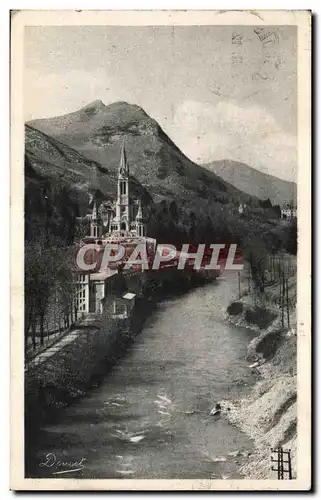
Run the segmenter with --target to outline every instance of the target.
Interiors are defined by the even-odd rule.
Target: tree
[[[78,199],[80,199],[76,191],[72,189],[61,179],[49,179],[42,176],[33,169],[32,163],[26,154],[25,159],[25,294],[25,335],[27,339],[31,331],[33,347],[36,347],[37,326],[39,327],[41,345],[44,341],[44,327],[48,310],[53,299],[53,294],[58,294],[58,300],[63,306],[68,317],[65,324],[69,324],[69,313],[71,309],[72,279],[70,274],[72,269],[72,261],[66,257],[67,250],[74,240],[76,228],[76,218],[79,213]]]
[[[177,221],[178,219],[178,210],[177,205],[175,200],[172,200],[169,206],[169,212],[171,217],[173,221]]]
[[[44,338],[44,322],[45,316],[49,302],[50,294],[54,284],[54,268],[53,255],[50,248],[46,244],[46,238],[42,237],[36,242],[28,242],[25,247],[25,315],[28,319],[26,326],[26,337],[28,337],[30,326],[32,329],[32,339],[33,345],[35,348],[36,328],[37,322],[39,322],[40,330],[40,342],[43,346]]]
[[[244,245],[244,258],[249,262],[251,271],[251,276],[254,283],[255,288],[261,294],[263,294],[265,289],[265,277],[267,266],[268,254],[264,240],[254,234],[250,234],[250,235],[246,237]]]
[[[275,213],[278,218],[281,218],[281,209],[279,204],[276,205],[275,206],[274,204],[273,209]]]
[[[196,219],[195,214],[192,210],[190,213],[190,221],[189,234],[189,238],[193,243],[195,240],[196,233],[195,228],[195,223]]]
[[[261,207],[266,209],[271,208],[272,208],[272,204],[270,199],[268,197],[266,200],[262,200],[260,203]]]
[[[55,296],[58,301],[58,306],[63,313],[64,325],[67,329],[70,325],[70,319],[72,315],[72,307],[74,294],[71,249],[66,247],[58,240],[52,237],[48,241],[45,236],[41,236],[37,241],[27,242],[25,246],[25,337],[27,341],[31,329],[33,347],[36,347],[37,324],[39,326],[40,340],[40,344],[43,345],[45,336],[44,327],[45,321],[49,306]]]
[[[287,240],[286,238],[285,246],[287,251],[292,254],[295,255],[297,254],[297,221],[295,220],[294,219],[288,229]]]

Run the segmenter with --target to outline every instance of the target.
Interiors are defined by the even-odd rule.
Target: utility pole
[[[241,288],[240,275],[240,271],[238,271],[238,287],[239,295],[239,299],[241,299]]]
[[[285,278],[284,271],[283,269],[282,278],[282,327],[284,327],[284,321],[285,297]]]
[[[292,469],[291,454],[291,450],[283,450],[281,446],[276,449],[271,449],[272,454],[271,459],[272,465],[271,470],[278,473],[278,479],[281,480],[288,479],[292,480]],[[288,474],[288,478],[285,478],[285,474]],[[277,464],[276,469],[274,464]],[[283,467],[287,465],[287,468]]]
[[[286,280],[286,296],[287,312],[287,320],[288,328],[290,327],[290,323],[289,310],[289,302],[288,285],[288,277]]]
[[[278,272],[279,276],[279,280],[280,288],[279,292],[280,306],[282,309],[282,286],[281,273],[280,266],[279,268],[279,274]]]

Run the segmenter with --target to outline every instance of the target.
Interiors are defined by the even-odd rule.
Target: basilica
[[[115,203],[109,202],[103,202],[98,208],[95,199],[90,217],[90,238],[107,240],[142,238],[146,237],[146,228],[141,201],[133,199],[131,195],[131,186],[128,163],[124,144],[122,145],[120,161],[118,172],[117,187],[117,198]]]
[[[123,144],[121,152],[117,183],[117,198],[115,202],[103,202],[98,206],[94,198],[92,211],[87,217],[90,221],[90,234],[83,237],[80,242],[80,246],[95,242],[103,250],[106,244],[119,243],[130,250],[135,245],[143,240],[147,246],[155,246],[156,241],[146,236],[146,228],[141,200],[135,200],[131,195],[131,184],[125,148]],[[75,302],[77,309],[81,314],[102,312],[104,300],[113,284],[114,279],[118,273],[118,269],[112,269],[108,268],[91,272],[77,272]],[[127,293],[121,298],[115,299],[113,303],[116,311],[120,301],[127,312],[128,306],[123,304],[132,303],[136,293]]]

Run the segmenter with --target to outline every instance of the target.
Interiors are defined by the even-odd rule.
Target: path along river
[[[223,414],[219,419],[209,415],[216,402],[240,397],[249,390],[255,381],[255,375],[251,372],[245,359],[248,344],[253,335],[250,331],[230,325],[224,318],[224,312],[237,293],[237,283],[235,274],[229,274],[213,283],[190,291],[186,294],[161,302],[154,313],[147,319],[141,332],[126,354],[107,376],[99,387],[93,390],[83,399],[60,412],[58,420],[39,429],[38,439],[31,448],[31,452],[27,458],[26,471],[28,477],[93,478],[184,478],[239,478],[237,470],[246,458],[227,455],[236,450],[251,452],[252,442],[238,429],[230,424]],[[56,461],[67,462],[62,466]],[[50,460],[45,458],[49,452]]]

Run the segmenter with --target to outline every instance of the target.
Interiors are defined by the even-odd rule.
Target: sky
[[[296,180],[297,149],[296,32],[296,26],[259,27],[251,26],[148,26],[141,27],[99,26],[60,26],[25,27],[24,106],[25,120],[56,116],[75,111],[99,98],[107,105],[116,101],[124,101],[141,106],[157,122],[184,153],[195,162],[202,163],[223,159],[242,161],[259,170],[287,180]]]

